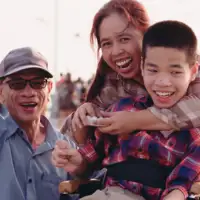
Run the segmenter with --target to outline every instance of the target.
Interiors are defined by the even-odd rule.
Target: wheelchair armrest
[[[74,180],[62,181],[59,185],[59,193],[62,194],[72,194],[77,192],[78,193],[80,188],[85,185],[91,185],[89,184],[95,185],[99,184],[100,186],[100,180],[96,179],[79,180],[77,179],[78,180]]]
[[[70,180],[66,181],[62,181],[59,185],[59,193],[62,194],[71,194],[75,192],[78,188],[81,183],[81,180]]]

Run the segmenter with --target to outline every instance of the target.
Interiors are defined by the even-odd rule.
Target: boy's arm
[[[166,188],[162,195],[162,199],[173,191],[177,190],[181,191],[184,196],[185,200],[188,196],[188,192],[189,192],[192,185],[196,179],[200,172],[200,139],[198,139],[192,143],[189,147],[187,156],[177,165],[168,178],[166,182]],[[199,137],[200,131],[198,130],[197,129],[195,134],[195,130],[191,130],[193,131],[193,136]]]

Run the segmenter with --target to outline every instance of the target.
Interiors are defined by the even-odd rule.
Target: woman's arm
[[[135,112],[129,112],[121,111],[123,112],[103,113],[106,118],[99,121],[99,125],[106,125],[101,131],[103,132],[107,132],[115,134],[121,134],[130,132],[134,130],[163,130],[163,131],[184,129],[186,128],[188,129],[196,127],[200,127],[200,74],[199,72],[194,82],[191,83],[188,90],[188,96],[186,96],[182,99],[170,109],[160,109],[154,106],[147,109]]]

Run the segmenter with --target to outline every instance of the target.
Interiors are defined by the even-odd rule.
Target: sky
[[[37,49],[45,55],[48,59],[50,68],[54,73],[56,78],[58,78],[60,72],[66,73],[71,72],[74,79],[80,76],[84,79],[88,79],[95,72],[96,66],[96,57],[89,44],[89,34],[93,17],[96,12],[107,0],[0,0],[0,59],[3,59],[7,52],[14,48],[25,46],[31,46]],[[174,19],[184,21],[193,28],[198,37],[200,37],[200,33],[199,14],[198,4],[199,0],[139,0],[144,4],[148,11],[152,23],[165,19]]]

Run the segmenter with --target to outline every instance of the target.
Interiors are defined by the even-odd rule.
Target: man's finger
[[[55,165],[62,165],[60,164],[65,165],[69,162],[67,161],[69,160],[60,158],[55,159],[53,158],[52,160]]]
[[[76,155],[79,154],[78,150],[76,149],[70,148],[72,149],[68,149],[68,152],[67,150],[66,154],[68,157],[74,156],[78,156]]]
[[[63,140],[57,140],[55,145],[57,146],[55,147],[62,149],[66,149],[70,147],[69,143],[67,141]]]

